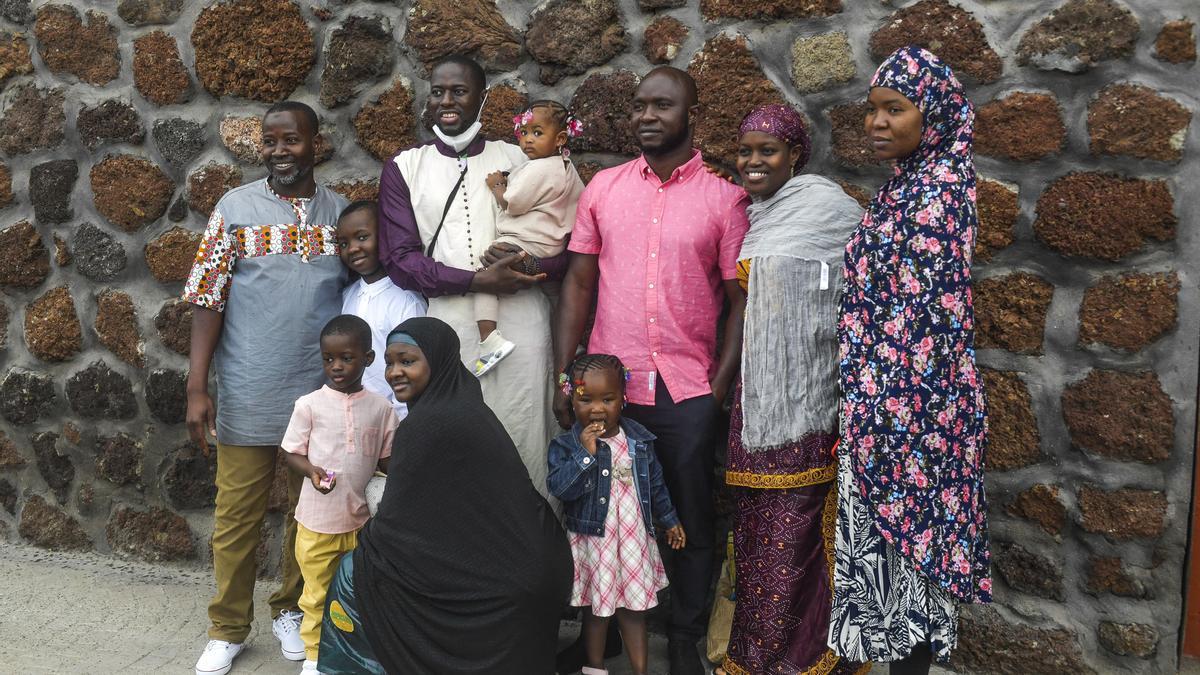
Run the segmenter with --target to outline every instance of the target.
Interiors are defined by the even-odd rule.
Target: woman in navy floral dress
[[[972,146],[974,110],[950,68],[926,50],[908,47],[897,50],[881,65],[872,80],[865,129],[878,158],[895,161],[895,175],[881,187],[846,249],[843,297],[839,325],[842,431],[839,459],[839,505],[830,647],[852,661],[892,661],[892,673],[928,672],[931,655],[946,661],[957,640],[957,603],[989,603],[991,590],[983,474],[987,430],[985,398],[975,360],[970,262],[977,224]]]

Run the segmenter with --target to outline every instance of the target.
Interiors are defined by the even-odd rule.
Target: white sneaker
[[[317,665],[317,661],[309,659],[306,659],[303,664],[301,672],[301,675],[309,674],[314,673],[318,673]]]
[[[475,377],[481,377],[497,365],[515,349],[516,345],[502,336],[499,330],[495,330],[479,345],[481,354],[475,364],[474,371]]]
[[[275,637],[280,640],[282,655],[287,659],[293,661],[300,661],[305,659],[305,646],[300,636],[299,631],[303,616],[303,612],[292,612],[285,610],[281,610],[279,616],[273,620],[272,631]]]
[[[234,658],[240,654],[243,649],[243,644],[212,639],[207,644],[195,667],[195,675],[223,675],[230,671]]]

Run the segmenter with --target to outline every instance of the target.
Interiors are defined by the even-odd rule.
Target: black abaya
[[[546,501],[537,493],[510,437],[484,401],[477,380],[460,362],[458,337],[448,325],[434,318],[416,318],[396,328],[416,340],[430,365],[431,379],[396,432],[386,487],[377,514],[361,531],[354,559],[354,577],[364,630],[379,662],[389,674],[553,674],[559,616],[571,589],[573,571],[569,543]]]

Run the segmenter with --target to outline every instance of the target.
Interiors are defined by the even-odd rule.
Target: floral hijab
[[[870,86],[895,89],[917,106],[923,117],[922,141],[912,155],[897,162],[894,177],[881,187],[846,249],[843,298],[838,326],[842,396],[843,449],[852,463],[859,494],[872,508],[878,530],[890,545],[941,588],[963,602],[988,602],[991,591],[983,471],[987,431],[985,396],[975,362],[970,261],[977,223],[972,149],[974,109],[950,68],[929,51],[907,46],[894,52],[878,69]]]

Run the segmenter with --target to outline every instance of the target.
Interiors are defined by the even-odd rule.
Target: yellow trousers
[[[301,626],[300,635],[304,642],[306,659],[317,661],[327,589],[334,576],[342,555],[354,549],[357,544],[357,530],[338,534],[329,534],[314,532],[297,523],[296,545],[295,556],[304,579],[303,591],[299,601],[299,606],[304,615]]]
[[[256,551],[260,543],[278,450],[273,446],[240,446],[217,444],[216,500],[212,546],[216,593],[209,606],[210,628],[208,637],[241,644],[249,634],[253,615],[253,594],[256,577]],[[288,471],[288,511],[286,515],[281,567],[281,587],[268,599],[273,618],[283,610],[295,611],[303,582],[294,557],[295,526],[294,511],[304,477]]]

